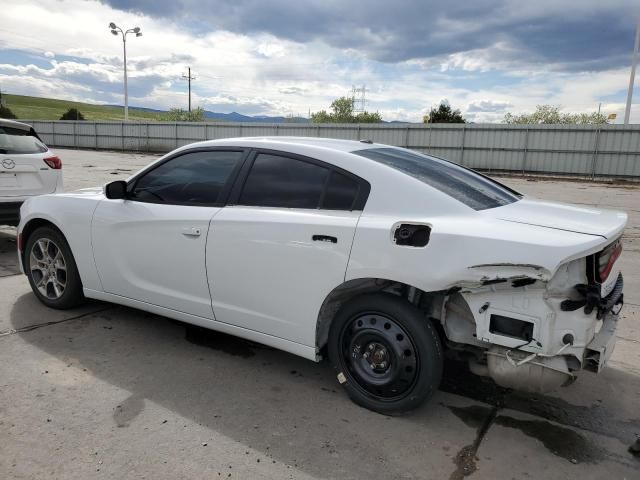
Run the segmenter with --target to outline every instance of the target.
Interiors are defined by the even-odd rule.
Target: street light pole
[[[124,120],[128,122],[128,90],[127,69],[126,46],[126,34],[123,34],[122,38],[123,42],[124,70],[124,97],[125,101],[124,110]]]
[[[636,67],[638,62],[638,52],[640,48],[640,22],[638,22],[635,38],[631,72],[626,104],[624,122],[625,126],[629,123],[631,104],[633,93],[635,78]]]
[[[116,24],[112,22],[108,25],[113,35],[117,35],[121,34],[123,42],[124,62],[124,98],[125,102],[124,109],[124,120],[128,122],[128,87],[127,68],[126,45],[126,38],[127,34],[131,33],[135,33],[135,36],[138,37],[142,36],[141,28],[137,27],[130,29],[124,30],[116,25]]]

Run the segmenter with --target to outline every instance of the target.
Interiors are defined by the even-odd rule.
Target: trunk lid
[[[541,200],[527,197],[508,205],[480,212],[499,220],[579,233],[600,236],[607,239],[615,238],[622,233],[627,221],[627,213],[582,206]]]
[[[43,159],[48,155],[43,153],[25,154],[15,154],[9,155],[0,153],[0,197],[29,196],[51,193],[56,189],[56,178],[48,173],[49,168]]]

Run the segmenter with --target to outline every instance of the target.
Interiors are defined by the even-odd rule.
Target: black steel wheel
[[[347,303],[338,313],[332,324],[329,339],[329,356],[338,373],[338,378],[353,400],[366,408],[386,414],[399,414],[415,408],[428,399],[439,385],[442,369],[442,355],[440,341],[430,322],[412,305],[402,298],[387,294],[362,295]]]

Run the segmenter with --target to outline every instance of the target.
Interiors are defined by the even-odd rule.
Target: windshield
[[[47,151],[47,147],[29,131],[5,126],[0,126],[0,154],[22,154],[43,153]]]
[[[352,153],[375,161],[396,169],[421,181],[476,210],[484,210],[509,204],[515,202],[522,197],[519,193],[481,174],[448,161],[425,155],[395,148],[375,148],[353,151]]]

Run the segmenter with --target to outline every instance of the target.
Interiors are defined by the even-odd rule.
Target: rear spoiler
[[[30,127],[29,134],[44,143],[37,133],[33,127]]]

